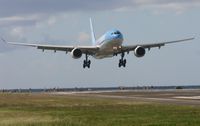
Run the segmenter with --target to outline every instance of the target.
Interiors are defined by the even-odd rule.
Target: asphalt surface
[[[102,92],[104,91],[95,92],[89,91],[91,92],[87,92],[77,93],[76,91],[76,95],[87,96],[93,97],[110,98],[123,99],[139,101],[147,102],[151,102],[167,104],[185,105],[200,106],[200,90],[140,90],[136,91],[112,91]]]

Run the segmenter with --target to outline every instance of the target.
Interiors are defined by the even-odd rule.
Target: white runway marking
[[[200,100],[200,96],[178,96],[173,98],[184,99],[189,99],[196,100]]]

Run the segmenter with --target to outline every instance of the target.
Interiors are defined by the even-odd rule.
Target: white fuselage
[[[99,46],[99,51],[94,55],[93,56],[94,58],[99,59],[110,57],[114,57],[113,56],[115,53],[121,46],[123,42],[123,35],[117,30],[113,30],[115,31],[110,31],[105,34],[99,39],[96,41],[98,48]],[[114,34],[114,33],[118,33],[119,34]]]

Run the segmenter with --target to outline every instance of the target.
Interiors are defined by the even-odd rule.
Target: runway
[[[95,92],[91,91],[83,92],[79,92],[65,93],[67,96],[67,94],[74,95],[89,97],[108,98],[120,99],[124,99],[134,101],[151,102],[165,104],[185,105],[200,106],[200,90],[136,90],[132,91],[105,91],[107,92],[101,91]],[[61,92],[58,94],[62,94]]]

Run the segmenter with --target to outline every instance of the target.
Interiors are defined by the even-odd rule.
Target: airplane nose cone
[[[115,38],[122,39],[123,39],[123,36],[120,34],[119,34],[115,36],[117,37]]]

